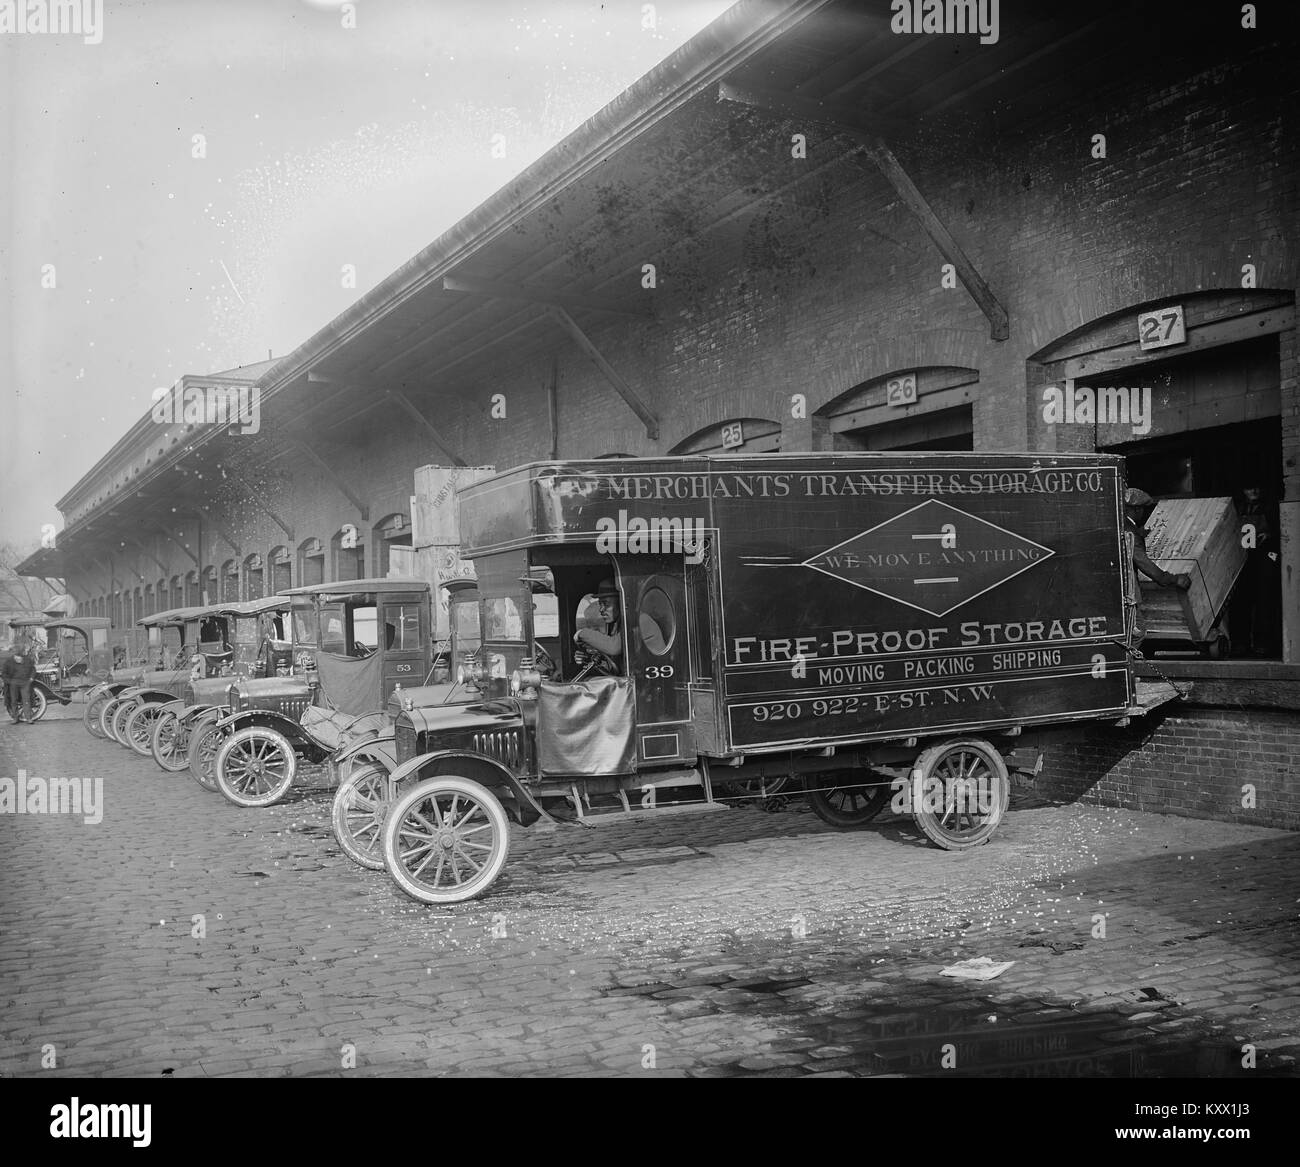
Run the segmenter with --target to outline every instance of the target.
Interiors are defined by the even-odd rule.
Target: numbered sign
[[[742,423],[737,421],[722,425],[721,433],[723,449],[730,449],[742,446],[744,442]]]
[[[1140,314],[1138,318],[1138,327],[1140,350],[1146,350],[1161,348],[1186,343],[1186,339],[1183,308],[1179,305]]]
[[[886,386],[887,391],[886,402],[888,406],[903,406],[916,404],[918,399],[917,394],[917,384],[915,374],[909,374],[903,377],[890,379]]]

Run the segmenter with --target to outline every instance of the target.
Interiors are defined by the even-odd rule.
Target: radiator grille
[[[524,761],[521,734],[518,729],[480,732],[473,734],[470,747],[475,751],[500,762],[517,774],[524,770]]]
[[[395,727],[395,743],[397,760],[399,764],[409,761],[416,756],[416,732],[413,725],[398,720]]]

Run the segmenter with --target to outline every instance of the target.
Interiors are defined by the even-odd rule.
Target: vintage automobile
[[[98,725],[102,735],[147,756],[153,719],[159,709],[181,695],[186,684],[193,678],[216,676],[229,667],[233,655],[228,642],[228,619],[221,604],[169,610],[142,618],[137,624],[149,631],[151,658],[159,663],[157,668],[132,670],[124,685],[116,673],[105,697],[95,697],[99,704]],[[135,738],[127,737],[127,722],[141,706],[148,708],[145,716],[136,719]],[[180,643],[172,648],[172,636]],[[90,717],[90,694],[86,716]]]
[[[563,798],[581,821],[599,822],[602,799],[618,814],[654,813],[660,795],[715,810],[714,783],[800,780],[815,813],[838,828],[868,823],[890,800],[937,846],[961,851],[992,837],[1009,805],[1009,770],[1029,768],[1024,743],[1038,728],[1141,714],[1130,669],[1127,551],[1120,530],[1124,460],[1110,455],[926,453],[697,457],[535,464],[477,481],[459,491],[461,552],[475,563],[482,608],[483,657],[469,671],[480,692],[470,701],[402,710],[395,731],[398,766],[384,778],[378,851],[397,886],[423,903],[455,903],[487,892],[507,861],[510,818],[524,826],[549,816],[543,801]],[[558,602],[560,637],[548,645],[537,637],[527,579],[549,570]],[[578,631],[590,595],[608,591],[604,636]]]
[[[388,776],[395,763],[395,754],[379,762],[363,761],[342,777],[332,805],[332,826],[342,851],[361,867],[382,870],[383,860],[378,841],[391,792]],[[390,696],[388,713],[394,721],[403,708],[477,699],[478,687],[463,677],[492,666],[481,658],[482,642],[478,586],[474,578],[460,578],[445,582],[441,589],[447,592],[449,638],[446,647],[446,658],[456,666],[456,679],[452,684],[429,686],[418,692],[407,692],[400,703]],[[532,574],[527,583],[531,593],[534,616],[534,631],[539,644],[558,650],[559,627],[555,596],[546,571]],[[441,675],[443,655],[440,651],[434,666],[435,679]],[[385,729],[385,737],[391,741],[392,727]]]
[[[43,628],[47,641],[46,647],[40,651],[37,663],[37,675],[32,688],[32,718],[37,721],[44,715],[51,700],[67,706],[76,695],[108,678],[111,668],[111,650],[109,646],[110,621],[105,618],[32,617],[14,617],[9,621],[15,640],[30,636],[34,628]]]
[[[150,722],[148,747],[138,752],[151,755],[161,768],[173,773],[188,768],[188,751],[191,729],[199,720],[211,725],[229,710],[228,690],[237,677],[252,680],[285,678],[292,674],[292,649],[288,628],[288,614],[291,602],[287,596],[269,596],[257,600],[224,603],[215,614],[225,619],[229,659],[216,675],[187,679],[181,697],[152,710],[142,705],[133,716]],[[127,734],[134,745],[142,735],[129,720]]]
[[[300,755],[309,764],[328,763],[333,780],[347,773],[355,762],[365,761],[389,767],[393,764],[392,718],[383,708],[396,689],[404,691],[409,702],[443,699],[448,687],[426,685],[432,674],[430,587],[419,579],[380,578],[333,582],[291,590],[294,676],[260,680],[236,680],[228,690],[229,711],[213,720],[210,712],[191,731],[189,758],[191,772],[201,784],[213,783],[234,804],[248,808],[268,806],[282,799],[291,787]]]

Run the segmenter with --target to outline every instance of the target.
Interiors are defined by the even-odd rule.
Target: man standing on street
[[[10,714],[15,724],[32,721],[32,703],[31,699],[32,683],[36,674],[36,657],[27,645],[19,645],[14,653],[6,658],[0,669],[0,678],[5,686]]]

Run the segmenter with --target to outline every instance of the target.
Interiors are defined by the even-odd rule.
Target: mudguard
[[[178,700],[175,694],[164,690],[141,687],[131,695],[141,703],[173,703]]]
[[[209,712],[215,709],[220,710],[223,716],[229,715],[229,708],[225,706],[219,706],[198,704],[186,706],[178,713],[178,717],[181,722],[192,721],[202,714]]]
[[[262,726],[273,729],[282,734],[293,744],[315,744],[296,720],[271,710],[250,709],[225,714],[216,722],[216,727],[228,733],[255,726]]]
[[[391,730],[384,734],[373,735],[351,743],[334,756],[334,762],[342,770],[346,770],[358,753],[362,752],[385,759],[387,764],[385,768],[391,772],[397,765],[395,741]]]
[[[116,681],[98,683],[87,691],[85,702],[88,704],[105,694],[117,696],[123,692],[128,686],[126,682]]]
[[[439,773],[453,774],[478,782],[499,795],[503,790],[509,794],[512,805],[507,804],[506,809],[524,827],[540,819],[544,813],[514,774],[497,760],[470,750],[447,749],[425,754],[412,759],[389,774],[393,787],[399,794],[403,783],[435,776]]]
[[[62,705],[70,704],[71,696],[64,696],[56,690],[50,688],[48,684],[39,680],[34,680],[32,684],[33,689],[41,692],[47,701],[56,701]]]

